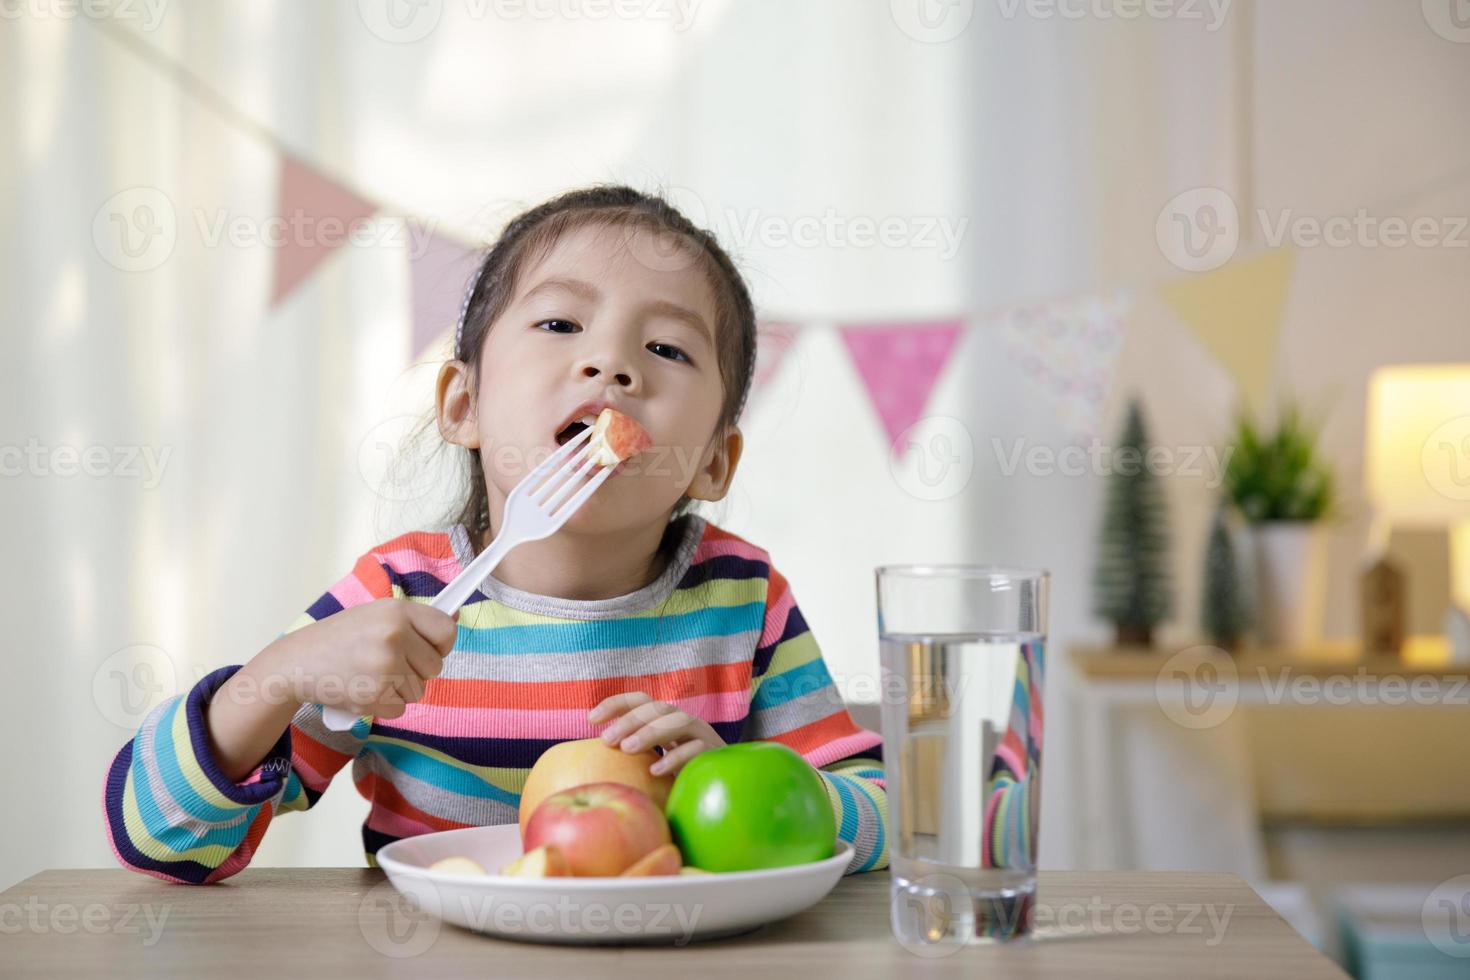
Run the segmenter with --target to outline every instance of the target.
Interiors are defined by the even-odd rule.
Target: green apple
[[[740,871],[800,864],[824,859],[833,855],[836,837],[835,816],[822,779],[811,765],[788,746],[767,740],[733,744],[698,754],[682,767],[672,786],[664,812],[685,863],[712,872]]]

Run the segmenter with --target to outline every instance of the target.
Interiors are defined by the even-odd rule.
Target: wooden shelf
[[[1243,678],[1265,672],[1268,676],[1287,668],[1293,675],[1325,677],[1353,675],[1402,678],[1411,683],[1416,678],[1470,682],[1470,665],[1448,663],[1448,655],[1431,642],[1421,641],[1407,646],[1408,656],[1365,655],[1355,642],[1325,643],[1317,647],[1296,650],[1261,648],[1246,649],[1232,656],[1206,644],[1181,644],[1160,648],[1130,647],[1075,647],[1069,650],[1073,667],[1086,679],[1098,681],[1152,681],[1166,665],[1187,668],[1190,663],[1232,663],[1238,676]]]

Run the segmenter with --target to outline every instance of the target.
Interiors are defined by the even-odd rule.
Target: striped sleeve
[[[770,566],[763,626],[753,663],[750,714],[742,737],[746,740],[772,740],[788,745],[819,770],[836,814],[839,838],[853,845],[855,852],[846,874],[888,867],[888,815],[880,735],[856,725],[829,673],[815,639],[793,597],[789,584],[781,573]]]
[[[276,813],[310,809],[320,797],[335,774],[357,754],[366,736],[369,722],[362,720],[349,732],[330,732],[322,723],[320,705],[305,704],[259,766],[238,782],[227,777],[212,756],[204,714],[211,698],[241,667],[233,664],[211,672],[186,692],[167,699],[149,713],[132,739],[117,752],[107,769],[103,798],[105,823],[114,855],[124,867],[174,883],[202,884],[222,880],[246,868]],[[282,636],[347,608],[393,594],[389,576],[377,559],[368,554],[343,578],[295,620]]]

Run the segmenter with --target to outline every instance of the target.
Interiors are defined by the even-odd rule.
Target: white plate
[[[524,852],[516,823],[433,833],[399,840],[380,848],[375,859],[397,889],[426,912],[455,925],[506,938],[557,943],[686,943],[692,939],[731,935],[792,915],[817,903],[838,883],[852,856],[851,846],[839,840],[831,858],[807,864],[755,871],[629,878],[523,878],[498,875],[471,876],[429,871],[428,867],[445,856],[467,856],[494,872]]]

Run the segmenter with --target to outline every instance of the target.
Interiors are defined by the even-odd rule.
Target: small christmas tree
[[[1250,627],[1250,611],[1247,604],[1226,519],[1226,508],[1222,506],[1217,509],[1208,540],[1205,563],[1204,588],[1201,607],[1201,619],[1204,632],[1215,645],[1232,652],[1238,649],[1243,635]]]
[[[1098,560],[1094,577],[1094,612],[1115,624],[1118,645],[1151,645],[1153,628],[1171,613],[1173,601],[1168,569],[1168,531],[1161,486],[1156,475],[1146,466],[1149,446],[1139,403],[1135,400],[1130,404],[1125,426],[1112,460]]]

